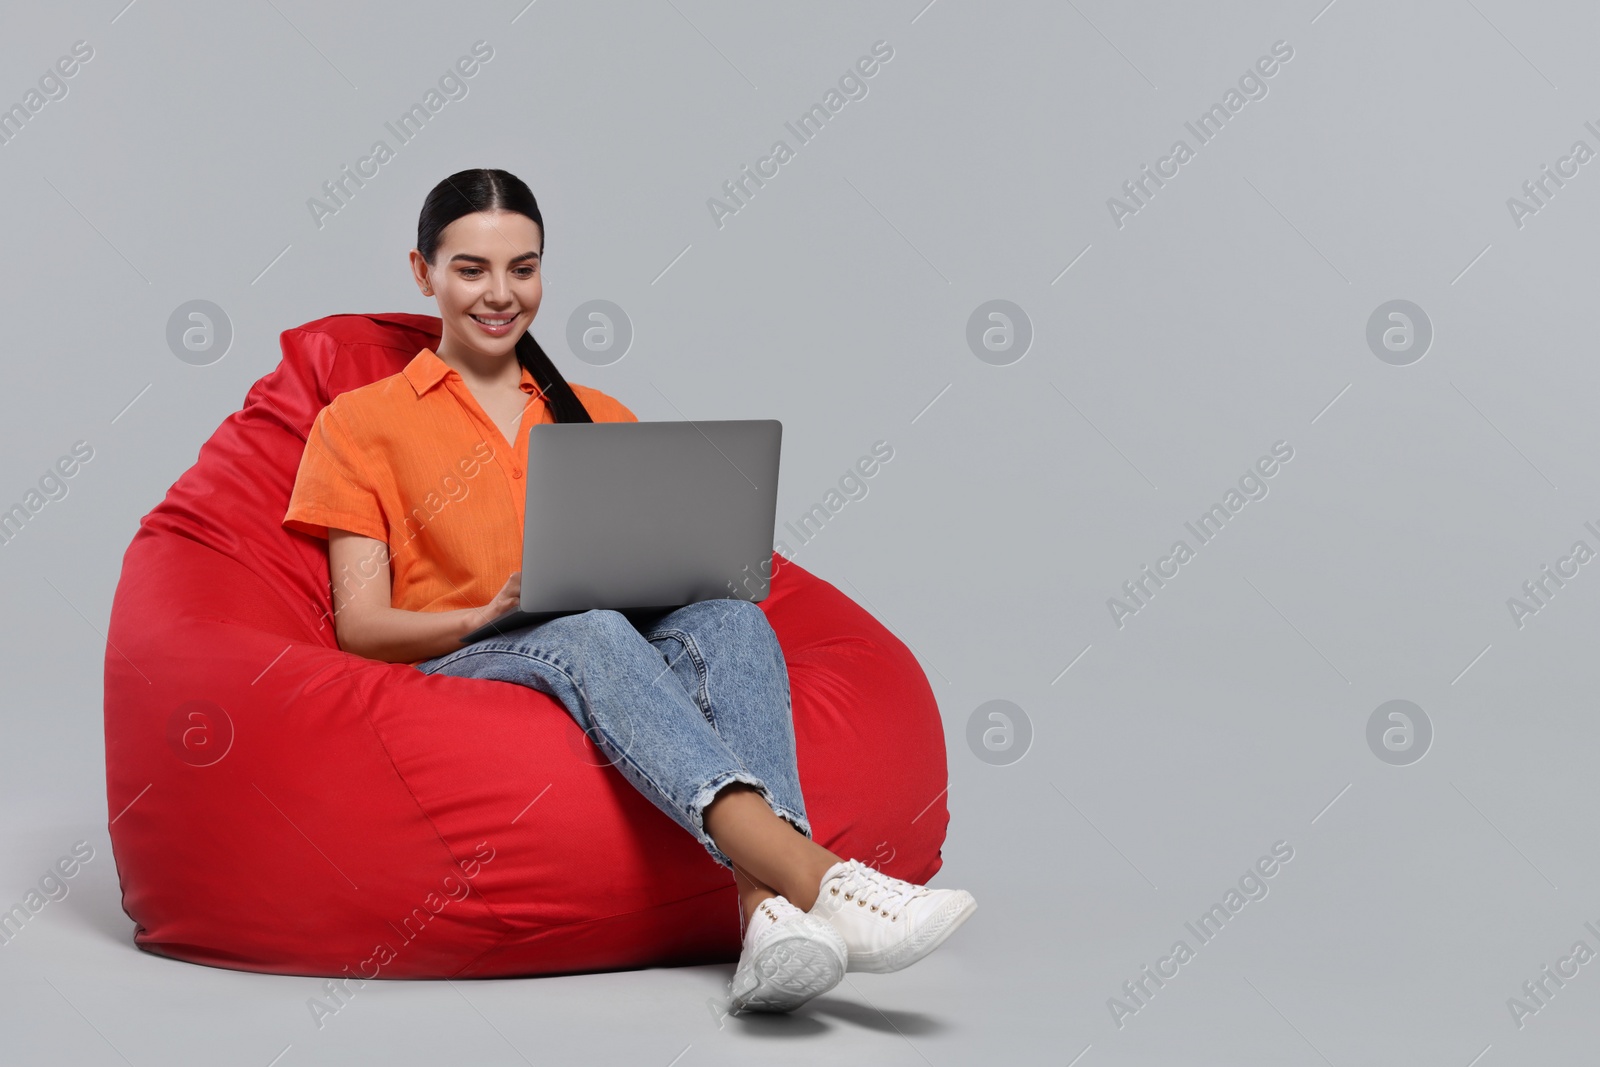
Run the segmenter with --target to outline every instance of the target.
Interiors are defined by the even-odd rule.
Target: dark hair
[[[433,264],[442,232],[452,222],[473,212],[505,211],[523,214],[539,226],[542,258],[544,235],[543,219],[531,190],[517,177],[503,170],[478,168],[457,172],[444,179],[429,192],[420,213],[416,248],[429,263]],[[530,332],[525,331],[516,343],[517,360],[532,375],[548,405],[556,422],[590,422],[594,421],[578,397]]]

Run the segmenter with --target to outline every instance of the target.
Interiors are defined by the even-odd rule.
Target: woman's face
[[[436,298],[442,325],[441,351],[467,350],[490,356],[508,356],[536,314],[542,297],[542,228],[521,213],[495,211],[467,214],[444,228],[432,267],[414,249],[411,262],[420,288]]]

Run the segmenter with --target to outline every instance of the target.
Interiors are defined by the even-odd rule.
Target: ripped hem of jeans
[[[776,802],[767,786],[761,779],[744,770],[733,770],[716,775],[698,789],[689,807],[691,818],[696,827],[696,835],[717,862],[731,870],[733,866],[731,859],[718,849],[704,828],[704,810],[717,793],[732,782],[741,782],[755,787],[771,810],[792,825],[810,840],[812,835],[808,820],[803,815],[793,812]]]

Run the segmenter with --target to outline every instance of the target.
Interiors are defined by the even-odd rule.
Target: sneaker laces
[[[882,915],[892,922],[896,921],[910,901],[926,893],[926,888],[887,875],[856,860],[851,860],[840,884],[833,890],[842,894],[843,899]]]

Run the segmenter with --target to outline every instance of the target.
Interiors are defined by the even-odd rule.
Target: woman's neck
[[[466,384],[475,391],[480,389],[491,390],[519,383],[521,378],[521,370],[514,348],[502,357],[475,351],[464,346],[457,346],[447,339],[441,341],[434,354],[460,374]]]

